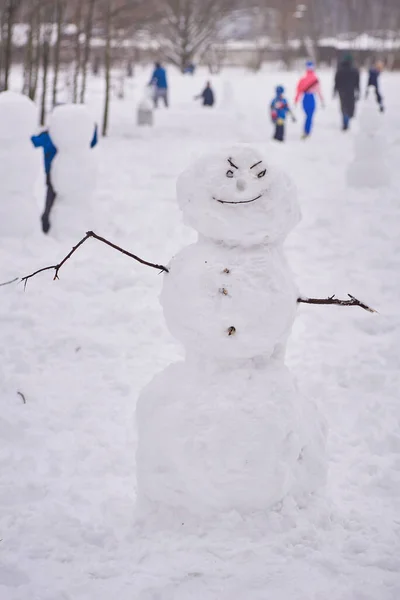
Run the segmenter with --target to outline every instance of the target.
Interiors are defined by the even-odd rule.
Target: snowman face
[[[226,191],[229,192],[229,200],[223,199],[216,194],[213,199],[222,204],[248,204],[259,200],[264,194],[264,187],[256,181],[265,178],[267,170],[263,165],[263,161],[260,160],[250,166],[239,167],[230,156],[227,160],[229,167],[226,173],[226,178],[234,180],[234,186],[228,186],[230,188],[221,190],[221,196],[225,195]],[[257,194],[252,197],[249,197],[253,194]]]
[[[246,146],[238,146],[216,154],[205,156],[180,176],[177,187],[178,202],[183,212],[185,222],[204,236],[231,245],[251,245],[266,242],[274,242],[283,239],[300,218],[295,189],[290,179],[277,168],[267,163],[258,151]]]

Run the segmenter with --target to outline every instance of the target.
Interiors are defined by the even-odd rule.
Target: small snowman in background
[[[153,126],[154,121],[154,117],[153,102],[151,94],[152,94],[152,90],[147,88],[144,94],[142,99],[139,103],[137,109],[137,126]]]
[[[0,93],[0,237],[25,237],[40,231],[39,220],[39,209],[36,194],[36,185],[39,181],[41,170],[41,163],[40,158],[35,152],[30,139],[36,129],[37,111],[35,104],[27,97],[10,91]]]
[[[90,113],[84,105],[60,105],[54,109],[49,122],[49,133],[52,141],[57,150],[51,169],[51,179],[56,195],[51,217],[52,224],[51,234],[58,239],[67,238],[78,234],[93,223],[93,209],[91,200],[96,189],[97,167],[96,153],[91,149],[97,144],[97,129]]]
[[[167,324],[172,334],[184,345],[186,356],[184,361],[173,364],[153,379],[140,395],[137,406],[138,448],[137,452],[138,506],[144,513],[166,507],[180,519],[184,513],[205,517],[232,510],[245,514],[268,509],[290,494],[299,499],[318,489],[325,481],[325,427],[314,403],[300,394],[284,361],[286,345],[296,313],[298,292],[283,253],[282,242],[300,218],[295,188],[288,177],[263,159],[255,149],[238,146],[225,153],[206,156],[185,172],[178,181],[178,201],[186,223],[199,233],[198,241],[182,250],[171,262],[164,280],[161,300]]]
[[[383,121],[382,113],[377,113],[375,99],[369,97],[364,101],[361,112],[359,122],[359,131],[355,139],[355,154],[354,159],[348,168],[347,175],[347,181],[350,186],[356,188],[376,188],[388,186],[390,183],[390,174],[388,166],[385,159],[385,149],[387,145],[384,140]]]

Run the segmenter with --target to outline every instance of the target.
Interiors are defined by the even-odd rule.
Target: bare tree
[[[1,35],[2,41],[2,80],[0,84],[1,89],[7,90],[9,86],[9,78],[11,69],[13,45],[13,31],[18,12],[22,2],[22,0],[6,0],[3,8],[2,27]]]
[[[53,71],[54,69],[53,78],[52,101],[53,108],[57,103],[57,98],[60,63],[61,47],[63,26],[65,10],[65,0],[56,0],[55,10],[56,16],[55,18],[56,22],[56,37],[54,45],[53,60]]]
[[[86,16],[85,21],[85,42],[83,51],[82,70],[82,81],[80,95],[80,103],[84,103],[85,101],[86,88],[88,65],[90,57],[90,52],[92,35],[93,25],[94,12],[96,0],[88,0],[88,7]]]
[[[194,60],[195,55],[200,52],[214,40],[218,32],[218,27],[222,20],[232,8],[235,3],[230,0],[158,0],[157,4],[160,12],[160,22],[156,29],[160,38],[165,57],[183,71],[188,64]]]
[[[82,10],[83,6],[82,2],[78,1],[76,5],[75,18],[76,33],[75,38],[75,63],[74,67],[73,88],[73,101],[75,104],[78,100],[78,93],[79,77],[81,69],[81,45],[82,23]]]

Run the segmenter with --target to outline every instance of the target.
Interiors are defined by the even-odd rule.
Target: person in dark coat
[[[210,82],[207,82],[205,87],[202,93],[195,97],[195,99],[199,99],[202,98],[203,100],[203,106],[204,106],[212,107],[213,106],[215,102],[215,98],[213,90],[212,90]]]
[[[380,92],[379,85],[379,77],[383,68],[383,63],[377,60],[369,71],[367,87],[366,92],[366,99],[368,96],[370,86],[375,89],[375,93],[380,112],[384,112],[383,98]]]
[[[351,55],[346,55],[340,64],[336,72],[334,90],[334,97],[337,93],[339,96],[343,121],[342,129],[346,131],[349,127],[350,121],[353,117],[355,112],[355,103],[359,98],[359,85],[360,79],[359,70],[353,65],[353,61]]]
[[[46,129],[39,134],[31,137],[31,140],[35,148],[43,147],[44,157],[44,163],[46,178],[47,191],[44,211],[41,218],[42,224],[42,230],[46,235],[50,229],[50,213],[56,197],[56,193],[51,182],[51,165],[57,153],[57,149],[54,144],[49,133]],[[97,125],[96,125],[90,147],[92,148],[97,145],[98,139]]]

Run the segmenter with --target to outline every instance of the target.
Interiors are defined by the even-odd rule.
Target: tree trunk
[[[1,92],[3,88],[4,76],[4,36],[5,32],[4,23],[4,15],[3,11],[0,11],[0,90]]]
[[[105,137],[107,135],[109,118],[110,98],[111,76],[111,11],[110,2],[107,2],[106,14],[105,33],[106,37],[105,44],[105,95],[103,119],[102,135]]]
[[[30,18],[28,38],[25,50],[24,65],[23,84],[22,93],[28,95],[30,90],[31,84],[32,71],[33,61],[33,12]]]
[[[32,38],[32,59],[31,70],[29,76],[29,97],[34,101],[36,97],[38,78],[41,56],[41,13],[39,7],[35,12],[32,22],[33,31]]]
[[[56,9],[56,40],[54,48],[53,64],[54,72],[53,82],[52,97],[52,106],[54,107],[57,103],[57,89],[59,77],[60,61],[60,55],[62,34],[63,16],[64,8],[65,8],[63,0],[57,0]]]
[[[81,44],[80,40],[81,30],[82,3],[79,1],[77,5],[77,9],[76,13],[75,22],[77,30],[76,36],[75,47],[75,66],[73,84],[73,103],[77,103],[78,99],[78,88],[79,76],[81,68]]]
[[[12,39],[13,29],[15,14],[18,4],[17,0],[8,0],[6,7],[5,43],[4,48],[4,85],[3,89],[8,91],[9,81],[9,77],[11,68],[12,56]]]
[[[86,88],[88,65],[90,57],[90,49],[92,34],[93,24],[93,20],[94,8],[96,0],[89,0],[88,11],[85,26],[85,40],[84,53],[82,67],[82,83],[80,97],[80,103],[85,103]]]
[[[42,54],[42,95],[41,102],[40,125],[44,127],[46,115],[46,105],[47,87],[48,71],[50,55],[50,44],[47,38],[43,41]]]

